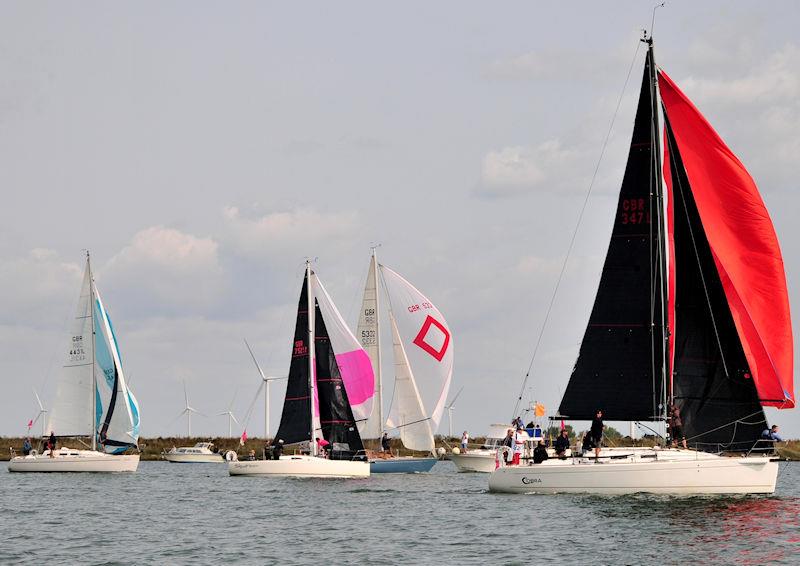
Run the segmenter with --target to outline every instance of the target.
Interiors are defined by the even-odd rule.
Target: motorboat
[[[163,453],[162,458],[170,462],[177,463],[223,463],[224,459],[222,454],[215,452],[213,443],[205,442],[200,442],[191,447],[174,447],[170,450]]]

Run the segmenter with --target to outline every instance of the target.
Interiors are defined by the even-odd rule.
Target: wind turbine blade
[[[187,388],[186,387],[186,383],[184,379],[183,384],[183,385],[185,396],[185,404],[187,408],[189,407],[188,396]]]
[[[267,379],[256,358],[250,346],[246,339],[244,341],[257,368],[263,380]]]
[[[230,414],[230,418],[231,416],[232,420],[238,424],[240,424],[238,420],[236,418],[231,412]]]
[[[36,398],[38,404],[40,408],[40,411],[44,411],[45,410],[42,402],[35,388],[33,388],[33,391]]]
[[[452,407],[459,396],[462,392],[464,388],[464,386],[462,386],[456,394],[451,400],[450,403],[445,407],[448,408]]]
[[[234,390],[234,394],[232,399],[228,407],[228,411],[229,413],[232,409],[232,405],[234,404],[238,391],[238,387]]]

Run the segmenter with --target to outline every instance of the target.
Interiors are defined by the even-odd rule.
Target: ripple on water
[[[436,564],[526,564],[545,561],[564,563],[660,563],[695,562],[752,564],[793,563],[800,540],[800,464],[792,464],[782,472],[776,497],[681,497],[640,495],[607,497],[578,495],[502,495],[487,493],[487,474],[454,474],[450,463],[438,463],[431,474],[408,475],[378,474],[363,480],[230,478],[225,468],[179,467],[160,462],[142,462],[138,473],[131,475],[70,475],[8,474],[2,467],[0,527],[5,542],[0,547],[0,563],[40,564],[52,561],[54,546],[63,562],[162,564],[224,563],[229,564],[361,564],[366,562]]]

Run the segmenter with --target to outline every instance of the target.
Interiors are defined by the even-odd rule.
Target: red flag
[[[247,435],[246,430],[244,430],[241,437],[240,442],[241,447],[242,445],[243,447],[247,440]]]
[[[33,425],[33,420],[29,420],[27,427],[29,429],[31,429]]]
[[[565,423],[563,419],[562,419],[560,424],[560,428],[562,431],[565,430]]]

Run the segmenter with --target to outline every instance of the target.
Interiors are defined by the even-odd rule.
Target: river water
[[[646,495],[606,497],[582,495],[504,495],[487,493],[487,474],[457,474],[450,462],[439,462],[428,475],[376,475],[364,480],[229,478],[225,464],[176,465],[163,462],[142,462],[136,474],[10,474],[0,466],[0,563],[55,564],[529,564],[544,561],[568,564],[727,564],[800,563],[800,463],[782,464],[775,496],[677,498]]]

